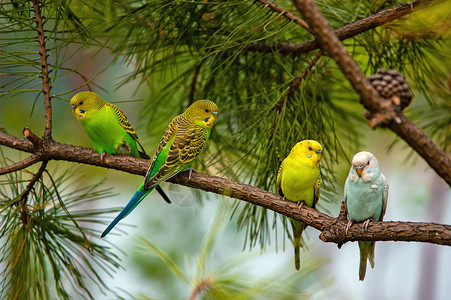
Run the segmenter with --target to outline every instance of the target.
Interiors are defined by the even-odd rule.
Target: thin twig
[[[42,140],[27,127],[26,126],[23,130],[23,135],[36,146],[40,146],[42,144]]]
[[[312,33],[309,27],[305,22],[288,11],[284,9],[279,7],[275,4],[269,1],[265,0],[257,0],[261,3],[269,7],[273,10],[281,14],[288,19],[292,21],[296,24],[301,26],[311,33]]]
[[[400,5],[396,7],[385,10],[335,30],[335,33],[340,40],[344,40],[350,38],[367,31],[383,25],[389,22],[396,20],[413,12],[426,4],[432,3],[438,0],[419,0],[414,2]],[[284,55],[297,55],[309,52],[319,48],[319,43],[317,39],[313,39],[302,43],[278,43],[270,44],[259,42],[250,43],[246,46],[246,50],[268,53],[278,52]]]
[[[42,176],[42,175],[46,168],[48,161],[43,161],[41,165],[41,166],[36,174],[34,174],[27,186],[25,190],[22,194],[19,200],[18,200],[13,204],[17,204],[21,202],[22,202],[22,205],[26,205],[26,202],[28,195],[33,188],[35,184]]]
[[[190,85],[189,101],[188,105],[191,105],[194,101],[194,97],[196,86],[198,76],[202,65],[202,60],[197,66],[194,72]]]
[[[374,116],[378,116],[377,121],[369,124],[374,128],[379,123],[389,127],[394,132],[411,146],[429,165],[435,172],[451,186],[451,158],[422,131],[417,127],[401,112],[396,112],[396,107],[389,102],[383,100],[369,82],[360,69],[329,25],[316,4],[313,0],[295,0],[294,3],[312,29],[323,50],[327,51],[329,56],[334,59],[342,72],[360,97],[361,104]]]
[[[41,63],[41,72],[43,89],[42,90],[44,96],[45,116],[45,122],[44,139],[51,139],[52,129],[52,114],[51,99],[52,97],[50,93],[51,88],[47,58],[47,51],[45,43],[45,37],[42,16],[41,18],[40,0],[32,0],[35,16],[37,28],[39,48],[40,59]]]
[[[199,299],[199,298],[204,291],[211,287],[211,280],[208,278],[204,278],[206,279],[202,279],[195,287],[195,288],[187,299],[188,300],[195,300]]]
[[[299,85],[301,81],[305,78],[306,74],[311,71],[311,69],[315,66],[322,55],[323,55],[324,51],[320,50],[304,71],[299,76],[294,79],[292,84],[287,92],[279,102],[277,103],[276,108],[280,112],[287,98],[291,97],[295,90]]]
[[[40,161],[41,160],[38,156],[34,154],[30,156],[21,161],[15,163],[11,165],[10,165],[0,168],[0,175],[2,175],[18,171],[28,167]]]

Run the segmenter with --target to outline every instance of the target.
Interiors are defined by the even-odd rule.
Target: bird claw
[[[132,152],[131,151],[131,147],[129,145],[124,142],[123,144],[115,146],[115,150],[117,153],[120,148],[124,148],[127,149],[128,153]]]
[[[371,219],[366,219],[368,220],[364,221],[363,225],[365,230],[369,229],[368,228],[369,222],[370,224]]]
[[[106,152],[102,152],[100,156],[101,161],[103,161],[106,154]]]
[[[297,203],[298,209],[301,209],[304,204],[305,204],[304,201],[300,201]]]
[[[345,230],[345,234],[347,234],[353,223],[353,220],[349,220],[346,226]]]
[[[197,172],[195,169],[190,167],[190,168],[187,169],[188,172],[189,170],[189,179],[190,181],[191,177],[193,171],[196,172]]]

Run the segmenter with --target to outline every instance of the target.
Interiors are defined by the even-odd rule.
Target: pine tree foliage
[[[101,292],[109,290],[104,281],[104,274],[111,275],[119,266],[119,259],[109,246],[98,243],[100,231],[93,228],[95,224],[106,224],[106,214],[116,210],[98,210],[87,208],[91,203],[103,198],[113,196],[109,190],[101,188],[103,182],[88,186],[80,186],[73,184],[81,179],[71,175],[76,170],[68,169],[56,175],[46,172],[36,184],[25,201],[24,195],[27,191],[27,177],[22,172],[10,173],[0,183],[1,213],[0,234],[1,238],[0,261],[3,266],[1,274],[1,299],[47,299],[55,297],[66,299],[73,297],[92,298],[93,285],[98,287]],[[3,158],[2,165],[6,165]]]

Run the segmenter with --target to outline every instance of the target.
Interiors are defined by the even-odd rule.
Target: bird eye
[[[208,113],[210,111],[207,109],[205,109],[205,112]]]
[[[368,160],[367,165],[369,165],[369,161]]]
[[[84,102],[82,100],[79,104],[79,105],[83,105]]]
[[[313,150],[312,147],[308,147],[308,148],[311,152]]]

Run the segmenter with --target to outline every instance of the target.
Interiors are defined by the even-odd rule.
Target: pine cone
[[[401,111],[411,103],[413,96],[408,83],[405,78],[404,75],[395,70],[380,69],[376,74],[368,76],[368,79],[372,85],[378,92],[382,97],[393,102],[397,107]]]

